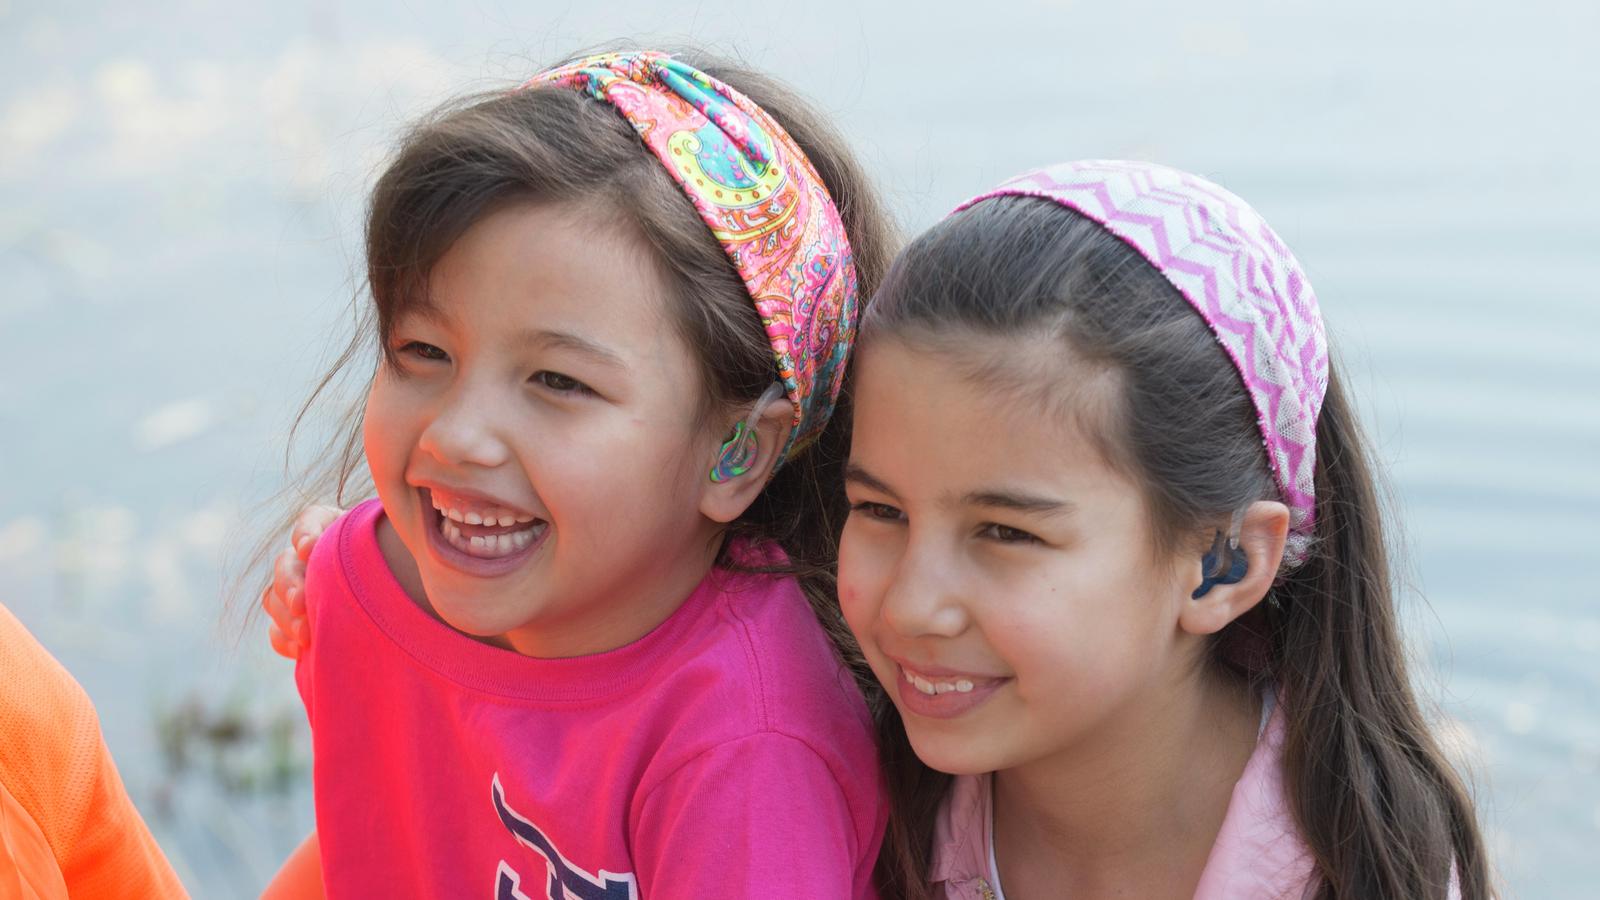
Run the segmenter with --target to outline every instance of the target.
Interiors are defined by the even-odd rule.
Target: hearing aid
[[[761,414],[770,403],[787,393],[780,382],[774,382],[763,393],[745,419],[737,423],[729,437],[721,446],[716,464],[711,469],[709,475],[711,481],[718,483],[744,475],[754,463],[758,448],[756,426]]]
[[[1217,584],[1227,585],[1238,583],[1248,573],[1248,561],[1240,546],[1240,534],[1244,512],[1242,508],[1234,512],[1227,535],[1217,531],[1212,548],[1203,555],[1202,562],[1202,581],[1192,594],[1190,599],[1198,599],[1204,596]]]

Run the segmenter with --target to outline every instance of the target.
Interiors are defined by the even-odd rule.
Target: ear
[[[722,436],[716,442],[701,471],[703,479],[700,510],[708,519],[725,524],[733,521],[747,509],[767,484],[792,423],[794,407],[786,395],[768,403],[760,413],[756,425],[756,453],[748,468],[743,474],[720,481],[712,481],[709,474],[721,455],[723,443],[745,416],[730,421]]]
[[[1281,562],[1288,529],[1289,511],[1283,503],[1275,501],[1257,501],[1247,507],[1241,525],[1238,552],[1245,554],[1248,565],[1247,572],[1239,582],[1232,584],[1216,584],[1201,597],[1187,600],[1179,617],[1179,626],[1186,632],[1197,635],[1214,634],[1261,602],[1274,583]],[[1184,568],[1191,586],[1198,586],[1203,578],[1201,559],[1197,557]],[[1230,523],[1223,523],[1221,527],[1225,534]]]

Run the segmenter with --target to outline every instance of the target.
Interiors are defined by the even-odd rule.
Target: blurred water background
[[[1075,157],[1145,157],[1207,174],[1254,202],[1307,263],[1394,486],[1407,543],[1408,622],[1452,747],[1471,765],[1495,857],[1513,897],[1572,898],[1600,896],[1600,593],[1593,576],[1600,559],[1600,165],[1599,6],[1577,2],[1116,3],[672,4],[294,2],[243,6],[194,0],[164,4],[0,0],[0,597],[74,673],[93,697],[128,786],[196,897],[253,897],[311,822],[307,739],[288,664],[267,653],[263,625],[222,621],[223,583],[264,521],[248,511],[281,484],[285,426],[344,331],[360,265],[358,229],[365,188],[401,124],[454,92],[497,87],[577,48],[622,36],[693,40],[738,53],[811,95],[853,140],[910,230],[926,226],[964,197],[1030,166]]]

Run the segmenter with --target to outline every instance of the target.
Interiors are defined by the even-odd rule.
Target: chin
[[[471,637],[485,639],[496,638],[517,627],[522,623],[507,625],[493,618],[479,615],[463,614],[450,610],[437,610],[442,621],[454,630]]]
[[[494,601],[488,598],[469,598],[443,591],[435,592],[431,587],[426,590],[435,616],[451,628],[466,635],[478,638],[494,638],[526,625],[529,617],[526,609],[496,609]],[[453,597],[451,601],[437,601],[435,597]]]
[[[983,775],[1004,767],[1002,757],[989,748],[975,745],[975,741],[960,735],[920,735],[908,729],[907,734],[913,749],[921,760],[931,768],[952,775]]]

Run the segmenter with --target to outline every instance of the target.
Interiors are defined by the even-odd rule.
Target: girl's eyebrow
[[[574,333],[539,329],[526,329],[517,336],[521,343],[553,349],[565,349],[589,356],[602,363],[624,370],[630,368],[622,357],[604,346]]]
[[[869,489],[891,496],[895,496],[895,492],[886,484],[868,472],[863,467],[851,461],[846,467],[844,474],[845,483],[855,483]]]
[[[1077,505],[1068,500],[1054,498],[1013,490],[990,489],[970,492],[960,499],[960,505],[999,508],[1018,512],[1051,517],[1069,515],[1076,511]],[[857,463],[852,462],[846,465],[844,480],[893,497],[895,493],[887,484],[871,474]]]
[[[1076,505],[1070,501],[1009,490],[984,490],[967,493],[962,499],[964,505],[1004,509],[1017,512],[1048,516],[1068,516],[1076,510]]]

